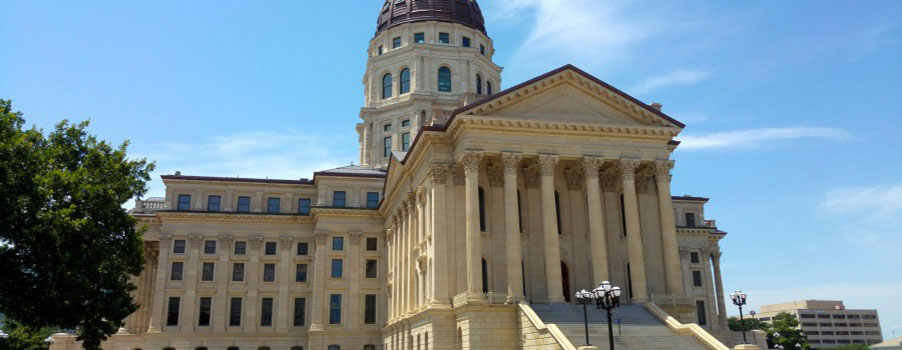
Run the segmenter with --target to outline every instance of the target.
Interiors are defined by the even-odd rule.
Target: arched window
[[[486,93],[489,95],[493,94],[493,86],[491,82],[492,81],[487,81],[486,84]]]
[[[561,219],[561,213],[560,198],[559,194],[556,190],[555,193],[555,200],[556,214],[557,224],[558,234],[560,235],[562,234]]]
[[[399,94],[405,94],[410,92],[410,70],[406,68],[400,72],[400,90]]]
[[[478,95],[482,95],[482,78],[478,73],[476,76],[476,90]]]
[[[438,69],[438,92],[452,92],[452,88],[451,69],[443,66]]]
[[[340,346],[338,345],[329,345],[327,349],[330,350],[340,350]]]
[[[376,349],[375,345],[365,345],[363,348],[363,350],[376,350]]]
[[[487,228],[486,222],[485,197],[485,193],[482,187],[479,187],[478,190],[479,217],[480,229],[481,232],[486,232]]]
[[[382,98],[384,99],[391,98],[392,96],[392,73],[388,73],[383,76],[382,81]]]
[[[487,261],[484,259],[481,260],[482,282],[482,289],[483,293],[488,293],[489,289],[488,282],[488,270]]]

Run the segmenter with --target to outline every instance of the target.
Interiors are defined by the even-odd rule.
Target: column
[[[679,248],[679,251],[683,276],[691,276],[691,272],[689,268],[690,264],[690,253],[689,248],[681,247],[683,248]],[[690,283],[692,283],[691,279],[685,278],[683,284],[684,291],[692,290]]]
[[[394,250],[395,262],[393,267],[394,271],[395,287],[395,315],[396,319],[402,316],[404,288],[402,272],[404,264],[404,259],[401,253],[402,252],[403,240],[402,236],[403,226],[400,219],[400,208],[392,218],[395,227],[394,240]]]
[[[626,228],[628,243],[628,249],[633,297],[633,301],[647,301],[648,297],[647,293],[645,263],[644,258],[644,250],[642,242],[638,202],[635,183],[635,170],[639,167],[640,161],[633,159],[621,159],[620,163],[623,186],[623,193],[626,221]]]
[[[415,250],[417,253],[415,257],[416,265],[420,270],[417,281],[417,290],[416,305],[421,307],[425,302],[425,268],[419,264],[419,257],[425,255],[425,211],[424,207],[425,195],[425,189],[422,192],[418,191],[416,198],[416,222],[417,238],[415,245],[420,248]]]
[[[467,259],[466,263],[467,273],[467,291],[470,293],[482,293],[482,286],[481,263],[482,257],[481,238],[478,195],[478,176],[479,164],[482,157],[481,152],[467,151],[460,156],[459,161],[464,168],[465,176],[465,198],[466,228],[467,240],[466,251]]]
[[[585,178],[587,202],[587,212],[589,231],[589,243],[591,254],[591,267],[593,280],[592,283],[597,284],[610,279],[609,272],[604,216],[600,191],[599,175],[599,171],[604,162],[603,159],[595,157],[584,157],[582,166]]]
[[[184,331],[193,331],[196,322],[195,317],[196,310],[195,305],[198,276],[198,261],[200,253],[200,247],[203,241],[203,235],[193,234],[189,235],[188,246],[189,244],[188,258],[188,262],[184,272],[185,292],[182,302],[182,312],[183,316],[180,320],[181,325],[179,330]]]
[[[716,296],[720,326],[725,329],[727,327],[728,323],[725,300],[723,284],[720,265],[720,260],[723,253],[716,249],[712,254],[711,257],[713,263],[714,277],[716,289]]]
[[[409,309],[408,297],[410,293],[409,284],[410,277],[408,272],[410,267],[409,254],[409,231],[408,220],[406,219],[407,211],[406,199],[400,203],[398,220],[400,228],[400,237],[399,252],[402,265],[399,270],[399,274],[402,292],[400,300],[400,315],[403,316]]]
[[[219,235],[217,245],[219,260],[215,269],[216,293],[213,301],[212,314],[212,327],[214,332],[223,332],[227,325],[227,318],[225,317],[228,312],[228,296],[227,292],[228,286],[230,266],[229,265],[229,259],[232,249],[234,237],[230,235]]]
[[[359,301],[364,297],[360,291],[361,278],[360,273],[363,269],[360,259],[361,254],[360,243],[363,235],[362,231],[349,231],[348,235],[350,243],[349,255],[347,256],[349,269],[348,270],[349,286],[348,299],[347,303],[348,307],[347,320],[346,324],[348,329],[354,329],[358,328],[359,319],[362,318],[362,308]]]
[[[522,301],[524,297],[522,274],[522,257],[519,224],[519,206],[517,192],[517,179],[519,166],[522,159],[522,155],[517,153],[503,153],[501,159],[503,168],[505,219],[505,240],[507,251],[507,276],[508,286],[507,291],[508,295],[507,300],[508,303],[514,303]]]
[[[312,309],[312,318],[310,328],[311,331],[320,331],[324,330],[324,309],[328,307],[328,301],[325,295],[325,283],[328,278],[326,274],[327,254],[327,243],[329,236],[329,231],[321,230],[315,231],[315,250],[313,282],[313,293],[312,297],[308,302]]]
[[[554,178],[556,166],[559,161],[559,157],[555,155],[539,155],[540,176],[541,190],[544,246],[546,281],[546,288],[548,295],[548,302],[564,302],[561,271],[561,264],[558,231],[554,184]]]
[[[705,292],[706,316],[708,319],[710,325],[718,324],[714,320],[718,315],[718,311],[715,311],[715,306],[717,302],[717,299],[715,294],[714,277],[712,273],[712,251],[708,248],[701,248],[701,256],[704,270],[702,271],[703,281],[703,285]]]
[[[393,264],[394,266],[394,256],[393,251],[394,247],[393,240],[393,230],[390,225],[386,232],[386,270],[388,274],[387,283],[389,286],[386,291],[387,301],[387,307],[388,311],[386,320],[389,324],[394,318],[395,289]]]
[[[655,176],[657,185],[658,203],[660,218],[665,271],[667,291],[669,294],[679,296],[685,294],[682,283],[684,278],[680,270],[679,252],[670,187],[670,183],[671,179],[670,172],[673,166],[673,161],[657,161],[654,163],[655,169]]]
[[[438,304],[447,304],[450,297],[448,286],[448,278],[453,278],[449,272],[448,267],[449,250],[446,248],[450,245],[446,221],[447,217],[446,208],[446,185],[449,165],[437,164],[430,169],[428,175],[431,181],[430,191],[431,191],[429,212],[432,237],[434,249],[432,278],[432,302]]]
[[[408,224],[408,230],[407,234],[408,240],[407,253],[409,260],[409,264],[407,272],[408,280],[408,305],[407,310],[410,311],[417,307],[418,281],[419,280],[416,266],[417,262],[417,250],[418,244],[417,239],[418,235],[417,231],[416,204],[417,199],[415,193],[410,193],[407,202],[408,206],[407,216]]]
[[[249,239],[249,262],[245,269],[247,285],[248,285],[247,294],[244,303],[245,316],[242,319],[242,325],[245,333],[255,333],[258,325],[257,312],[258,314],[258,286],[260,278],[260,274],[261,266],[259,262],[261,248],[263,244],[264,240],[262,236],[251,236]]]
[[[279,333],[287,333],[289,329],[288,326],[289,313],[293,312],[293,304],[289,299],[289,287],[294,283],[292,277],[292,265],[291,256],[294,240],[292,236],[281,236],[279,244],[280,256],[278,277],[277,278],[279,288],[278,293],[278,300],[274,308],[276,314],[275,331]]]
[[[164,315],[164,299],[167,271],[169,270],[168,259],[169,252],[171,251],[171,243],[173,238],[171,234],[161,234],[159,237],[159,249],[156,278],[154,285],[154,290],[151,314],[151,318],[148,330],[148,333],[157,333],[162,332],[163,319]]]

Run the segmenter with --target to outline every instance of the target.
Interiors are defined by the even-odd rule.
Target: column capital
[[[585,179],[598,178],[599,176],[599,172],[605,160],[602,158],[590,156],[587,156],[582,158],[582,168],[584,175]]]
[[[355,245],[360,243],[363,232],[359,230],[350,230],[352,231],[348,231],[348,234],[350,239],[350,243]]]
[[[619,182],[619,176],[616,171],[615,167],[610,167],[601,172],[601,177],[600,177],[602,189],[606,192],[613,192],[617,190],[617,186]]]
[[[199,248],[201,245],[202,240],[203,242],[203,236],[199,234],[191,234],[188,236],[189,240],[189,247],[192,248]]]
[[[503,186],[504,176],[504,170],[503,165],[496,164],[492,164],[487,167],[487,171],[489,180],[491,186]]]
[[[539,167],[536,161],[531,161],[528,166],[523,169],[523,175],[525,184],[527,188],[535,188],[539,187],[539,183],[540,173]]]
[[[434,164],[429,168],[427,176],[431,180],[433,184],[445,185],[447,181],[447,178],[449,170],[449,164]]]
[[[510,174],[516,174],[522,160],[524,156],[521,153],[503,152],[501,156],[501,160],[503,171],[505,175]]]
[[[284,249],[286,249],[290,247],[294,240],[294,237],[290,236],[281,236],[279,237],[280,241],[280,246]]]
[[[582,176],[584,172],[581,168],[577,167],[573,168],[564,170],[564,176],[569,190],[581,190],[584,182]]]
[[[463,151],[458,157],[458,161],[463,167],[465,174],[473,174],[478,173],[479,164],[483,157],[483,153],[478,151]]]
[[[631,181],[635,181],[635,173],[641,162],[637,159],[620,159],[619,165],[621,173],[623,180]]]
[[[330,231],[326,230],[317,230],[314,232],[316,244],[319,245],[323,245],[327,244],[328,239],[330,235]]]
[[[540,154],[538,157],[538,161],[540,172],[542,176],[553,176],[557,165],[561,158],[557,155]]]
[[[161,234],[158,238],[161,244],[166,244],[170,243],[173,239],[173,236],[174,235],[166,233],[168,234]]]
[[[659,160],[654,162],[654,174],[656,179],[658,183],[665,182],[670,182],[671,178],[670,172],[674,165],[674,161],[670,160]]]
[[[251,236],[249,239],[249,244],[251,248],[260,248],[262,245],[264,240],[262,236],[257,235],[255,236]]]
[[[159,258],[160,248],[158,242],[146,241],[144,243],[144,252],[145,262],[150,265],[156,266]]]
[[[690,249],[686,247],[680,247],[679,249],[679,253],[681,257],[681,258],[685,259],[689,256],[690,252]]]
[[[222,248],[227,249],[231,248],[234,241],[234,236],[230,235],[219,235],[218,238],[218,243]]]
[[[720,258],[722,257],[722,252],[718,249],[716,249],[711,252],[711,257],[714,261],[714,263],[719,263]]]
[[[415,211],[418,200],[417,199],[417,194],[414,192],[409,192],[407,196],[407,201],[406,201],[408,208],[407,212],[411,213]]]

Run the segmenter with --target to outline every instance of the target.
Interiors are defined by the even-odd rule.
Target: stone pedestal
[[[579,350],[598,350],[599,348],[595,346],[582,346],[577,348]]]
[[[734,350],[760,350],[762,349],[758,346],[753,344],[741,344],[734,347]]]

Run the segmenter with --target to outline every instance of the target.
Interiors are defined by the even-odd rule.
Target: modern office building
[[[762,306],[760,312],[753,317],[765,322],[771,322],[776,315],[784,312],[794,316],[799,320],[801,330],[806,334],[812,349],[827,349],[850,344],[876,344],[883,341],[877,310],[863,309],[847,309],[842,301],[812,300],[805,300]]]

